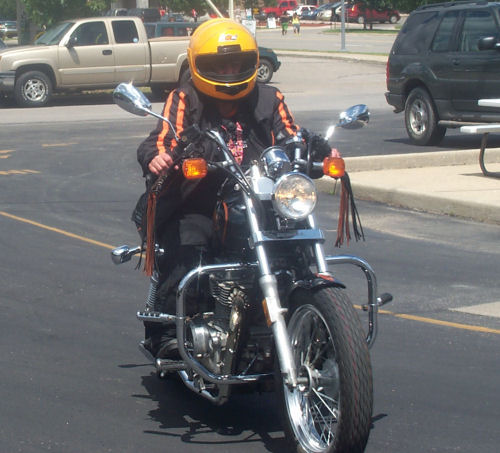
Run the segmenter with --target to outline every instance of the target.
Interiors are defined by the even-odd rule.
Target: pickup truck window
[[[77,46],[105,45],[109,43],[108,37],[105,26],[104,22],[89,22],[81,25],[72,33],[71,38],[76,38],[75,46]]]
[[[62,38],[69,28],[70,28],[75,24],[72,22],[62,22],[50,28],[37,39],[34,43],[36,45],[51,45],[58,44],[61,38]]]
[[[113,31],[115,38],[116,43],[138,43],[139,39],[138,32],[134,21],[130,21],[113,21],[112,24]]]

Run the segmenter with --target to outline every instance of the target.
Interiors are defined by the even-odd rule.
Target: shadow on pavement
[[[171,437],[178,437],[183,443],[206,445],[239,445],[238,449],[243,448],[245,444],[254,443],[261,443],[266,451],[278,453],[287,450],[281,427],[277,401],[273,393],[260,394],[256,393],[245,395],[234,395],[229,402],[222,406],[216,406],[187,389],[182,382],[176,378],[161,380],[154,374],[142,377],[142,384],[152,399],[158,402],[158,409],[150,411],[149,416],[159,424],[158,430],[145,431],[149,434]],[[144,397],[138,395],[134,397]]]

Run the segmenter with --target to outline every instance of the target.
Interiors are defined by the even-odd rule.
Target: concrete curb
[[[344,52],[325,52],[303,51],[285,50],[273,49],[278,56],[310,58],[335,59],[356,62],[371,63],[385,65],[387,64],[388,55],[364,54],[360,54]]]
[[[350,173],[365,171],[372,171],[392,169],[401,169],[444,166],[467,165],[478,164],[479,160],[479,149],[475,150],[466,150],[452,151],[432,152],[413,154],[406,154],[367,156],[345,158],[346,168]],[[500,148],[485,149],[485,162],[500,163]]]
[[[487,223],[500,224],[500,205],[499,200],[500,180],[483,176],[478,165],[478,150],[459,151],[385,156],[370,156],[346,158],[346,167],[351,177],[351,183],[356,199],[376,202],[430,213],[450,215]],[[486,155],[492,171],[498,171],[500,160],[500,149],[488,149]],[[316,181],[318,192],[333,193],[335,180],[325,177]]]

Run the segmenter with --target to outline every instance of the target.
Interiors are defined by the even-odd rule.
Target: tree
[[[0,0],[0,18],[5,19],[12,20],[16,20],[16,0]]]

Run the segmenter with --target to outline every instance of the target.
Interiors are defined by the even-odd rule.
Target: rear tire
[[[294,390],[283,384],[281,373],[277,373],[277,389],[283,404],[284,427],[287,440],[293,452],[337,453],[344,452],[356,453],[363,452],[369,436],[373,403],[372,371],[367,344],[358,316],[344,291],[338,288],[324,288],[314,292],[299,289],[294,293],[288,327],[294,357],[299,378],[306,378],[307,384],[301,384]]]
[[[26,107],[41,107],[46,105],[52,96],[52,83],[49,77],[44,73],[40,71],[29,71],[20,75],[15,82],[14,93],[16,102],[19,106]]]
[[[405,108],[405,124],[408,135],[413,143],[420,146],[433,145],[439,144],[443,138],[446,132],[446,128],[438,125],[438,117],[432,100],[428,92],[423,88],[418,87],[411,91],[406,101]]]

